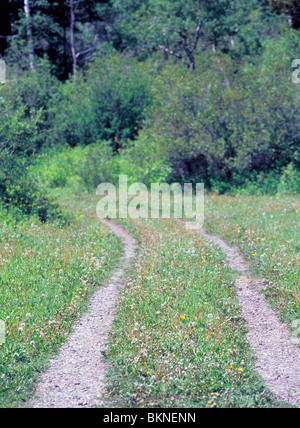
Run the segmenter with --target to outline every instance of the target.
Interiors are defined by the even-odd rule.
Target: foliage
[[[55,102],[53,125],[55,141],[67,143],[73,146],[80,144],[86,145],[103,140],[110,141],[114,150],[120,149],[126,140],[135,137],[144,117],[144,109],[151,102],[150,93],[150,79],[149,72],[132,58],[121,57],[114,55],[107,59],[99,58],[92,63],[86,72],[77,78],[76,85],[70,81],[61,86],[61,90],[57,95]]]
[[[283,173],[280,179],[280,183],[278,185],[278,192],[281,193],[285,193],[290,194],[294,193],[296,194],[300,194],[300,170],[296,168],[294,164],[290,163],[283,171]]]
[[[54,67],[55,75],[62,80],[67,80],[72,70],[72,58],[70,42],[70,1],[64,0],[59,2],[51,0],[43,0],[29,1],[30,9],[30,20],[26,19],[24,12],[24,0],[17,0],[13,2],[7,1],[1,16],[1,29],[9,21],[11,25],[7,28],[8,42],[7,59],[19,70],[29,68],[29,60],[27,26],[29,22],[31,26],[35,59],[47,57]],[[109,34],[107,28],[111,23],[109,1],[102,1],[80,0],[75,2],[76,6],[75,38],[76,50],[80,66],[95,54],[104,42],[109,41]]]
[[[100,142],[97,144],[92,144],[89,146],[78,146],[74,148],[67,146],[49,150],[42,153],[32,167],[46,187],[53,189],[58,188],[71,188],[74,192],[87,191],[94,192],[97,186],[102,182],[116,182],[117,178],[117,160],[112,151],[110,146],[105,142]]]
[[[119,152],[119,157],[117,158],[118,168],[120,175],[127,175],[129,183],[142,183],[149,185],[152,183],[160,183],[167,182],[172,169],[168,164],[167,159],[161,148],[162,141],[156,141],[156,136],[148,132],[141,132],[137,141],[126,146],[125,149]]]
[[[275,47],[269,43],[265,43],[265,52],[258,65],[244,64],[241,69],[230,57],[222,55],[217,58],[213,55],[203,56],[202,66],[192,74],[181,66],[167,65],[157,78],[153,87],[154,104],[148,113],[143,133],[149,133],[158,146],[158,153],[163,152],[173,171],[173,180],[203,180],[209,187],[214,183],[223,183],[223,192],[233,185],[237,187],[247,180],[252,180],[260,174],[267,174],[270,170],[274,171],[274,178],[279,180],[282,170],[291,162],[299,163],[299,128],[298,89],[292,82],[287,70],[291,70],[291,52],[295,51],[296,36],[291,35],[278,41]]]
[[[30,158],[35,152],[35,140],[39,115],[38,113],[33,114],[30,118],[25,118],[25,106],[18,99],[16,108],[9,100],[5,100],[1,95],[0,102],[0,181],[1,195],[4,201],[8,202],[9,197],[8,192],[9,187],[18,179],[24,175],[29,164]]]
[[[300,29],[300,8],[299,1],[297,0],[270,0],[270,3],[273,11],[277,13],[284,13],[290,16],[291,22],[292,27],[296,29]]]
[[[2,96],[0,98],[0,199],[5,205],[7,209],[12,205],[20,212],[27,215],[36,215],[43,221],[56,217],[63,220],[63,216],[56,202],[49,197],[47,189],[43,188],[38,181],[34,173],[30,173],[29,169],[37,150],[37,138],[38,124],[40,123],[41,113],[33,109],[27,114],[27,106],[21,101],[20,97],[13,101]]]
[[[10,99],[10,100],[15,109],[20,101],[26,107],[24,112],[26,117],[30,117],[31,114],[39,111],[39,120],[37,124],[38,130],[36,138],[36,147],[39,148],[47,144],[52,117],[52,107],[55,96],[59,88],[59,82],[53,74],[53,68],[50,62],[44,58],[37,61],[34,72],[30,72],[27,70],[22,71],[19,76],[15,75],[13,69],[9,67],[10,77],[9,75],[10,81],[6,88],[5,96]]]
[[[132,0],[121,1],[115,0],[112,5],[116,15],[115,31],[118,36],[114,38],[123,46],[137,51],[150,53],[159,49],[183,62],[190,68],[194,68],[196,60],[195,54],[207,49],[212,49],[238,56],[257,53],[261,46],[262,39],[266,33],[272,31],[272,21],[269,16],[270,15],[268,2],[253,0],[246,2],[239,0],[218,0],[210,1],[198,0],[154,1],[150,0],[143,2]],[[259,35],[255,30],[255,25],[263,20],[264,22]]]

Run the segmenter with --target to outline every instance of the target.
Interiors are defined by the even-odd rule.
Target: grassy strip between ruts
[[[229,196],[209,195],[206,199],[205,209],[206,213],[205,220],[205,227],[211,232],[223,237],[231,244],[237,246],[256,274],[264,278],[265,286],[264,293],[283,321],[288,322],[300,319],[300,200],[299,195],[289,196],[280,195],[274,196]]]
[[[5,321],[6,333],[6,340],[0,347],[0,407],[12,407],[19,406],[30,397],[39,372],[45,368],[48,357],[56,351],[69,334],[74,323],[86,306],[89,296],[111,273],[122,252],[122,244],[112,233],[103,228],[97,220],[85,219],[82,215],[64,227],[56,223],[42,224],[35,220],[16,222],[2,211],[0,222],[0,320]]]
[[[200,234],[189,232],[180,224],[168,221],[149,221],[135,221],[134,226],[141,243],[141,250],[135,266],[120,299],[120,303],[110,338],[108,357],[110,368],[107,378],[112,400],[122,407],[271,407],[276,405],[267,389],[253,369],[253,357],[245,337],[245,326],[240,314],[234,286],[235,278],[234,273],[224,265],[221,253],[203,239]]]

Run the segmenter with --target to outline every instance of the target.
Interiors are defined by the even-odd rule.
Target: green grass
[[[107,356],[110,367],[107,377],[111,399],[121,407],[223,407],[274,407],[278,406],[254,369],[254,356],[245,338],[246,326],[241,316],[235,291],[235,273],[224,264],[224,254],[194,231],[188,231],[179,223],[165,220],[129,221],[122,220],[122,225],[139,240],[140,250],[136,263],[132,268],[121,296],[117,314],[111,333]],[[96,220],[83,216],[83,212],[96,215],[97,197],[86,194],[70,195],[68,190],[60,189],[59,198],[63,209],[73,213],[75,220],[65,227],[55,223],[42,224],[35,220],[16,221],[1,211],[0,234],[0,319],[5,321],[7,329],[7,340],[0,348],[0,407],[18,407],[31,396],[37,376],[45,367],[50,356],[56,352],[69,334],[75,321],[85,309],[90,295],[107,278],[120,257],[122,246],[119,240]],[[244,196],[236,197],[211,195],[206,198],[205,227],[238,247],[258,275],[263,276],[268,286],[266,295],[286,320],[300,319],[299,304],[299,213],[300,205],[298,196],[282,197]]]
[[[211,195],[206,198],[205,211],[205,227],[211,232],[223,237],[231,244],[237,246],[256,274],[263,278],[267,287],[265,294],[269,301],[278,313],[282,320],[289,322],[300,318],[300,199],[298,195],[292,196],[227,196]]]
[[[0,319],[6,323],[6,342],[0,346],[0,407],[19,407],[30,397],[38,374],[44,369],[49,357],[55,353],[69,334],[75,321],[86,307],[89,295],[107,278],[119,259],[122,251],[122,244],[112,233],[103,228],[99,222],[79,215],[68,225],[63,227],[56,223],[43,224],[33,219],[29,219],[17,222],[5,213],[0,212]]]
[[[235,274],[224,265],[221,253],[213,246],[204,241],[199,234],[187,231],[181,224],[164,221],[149,221],[143,222],[134,222],[136,233],[140,238],[141,247],[140,254],[122,295],[118,312],[111,335],[108,357],[110,368],[107,378],[110,386],[111,399],[119,406],[130,407],[269,407],[276,406],[270,394],[253,369],[253,357],[245,338],[245,325],[241,318],[234,286]]]

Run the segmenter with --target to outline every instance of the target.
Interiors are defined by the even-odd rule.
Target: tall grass
[[[235,274],[223,264],[222,255],[212,246],[203,240],[198,233],[186,231],[184,227],[174,222],[149,220],[145,222],[136,222],[129,224],[140,238],[141,252],[123,293],[111,336],[108,358],[111,367],[107,379],[110,386],[111,397],[119,406],[140,407],[251,407],[272,406],[274,402],[258,376],[254,373],[252,355],[244,335],[245,326],[240,314],[234,287]]]
[[[69,334],[75,321],[84,309],[90,295],[108,276],[121,254],[122,246],[117,238],[101,226],[99,222],[78,216],[71,224],[63,227],[56,223],[43,224],[33,219],[17,222],[2,211],[0,217],[0,319],[6,323],[6,341],[0,347],[0,407],[10,407],[19,406],[30,396],[39,372],[43,370],[48,357],[55,352]]]
[[[264,292],[274,307],[285,321],[289,322],[300,318],[300,200],[299,195],[289,196],[282,195],[278,196],[229,196],[211,195],[206,198],[206,207],[205,226],[212,232],[220,235],[239,248],[256,274],[264,278],[266,288]]]

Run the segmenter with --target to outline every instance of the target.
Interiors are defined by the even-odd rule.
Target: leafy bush
[[[195,73],[191,73],[182,66],[167,66],[156,79],[153,90],[154,102],[148,113],[143,133],[151,135],[156,145],[152,153],[157,152],[157,160],[162,154],[172,168],[171,180],[202,181],[211,188],[217,184],[221,193],[233,186],[236,187],[269,177],[269,172],[274,171],[274,180],[266,181],[268,189],[262,191],[276,192],[276,182],[280,176],[280,171],[292,162],[299,162],[299,116],[298,101],[299,89],[291,82],[291,53],[297,37],[292,35],[277,41],[276,48],[269,43],[265,43],[265,52],[258,65],[247,63],[240,67],[227,56],[203,55],[203,63]]]
[[[135,142],[131,142],[125,149],[120,151],[117,159],[119,175],[128,175],[128,183],[143,183],[147,185],[158,182],[160,183],[168,181],[171,170],[165,155],[161,149],[162,141],[156,141],[156,136],[150,133],[142,131]]]
[[[117,175],[117,163],[109,143],[105,142],[99,142],[85,147],[79,146],[72,148],[69,145],[48,150],[43,152],[34,164],[33,168],[40,177],[45,186],[52,188],[70,187],[74,191],[94,191],[97,186],[102,182],[115,182]]]
[[[14,107],[10,101],[1,96],[0,99],[0,186],[1,196],[4,201],[8,203],[8,189],[16,180],[25,175],[30,162],[30,158],[35,152],[35,139],[37,131],[37,124],[39,120],[39,114],[35,114],[28,118],[25,117],[25,107],[19,99],[16,103],[18,107]]]
[[[52,68],[48,60],[42,59],[36,62],[36,68],[34,72],[24,70],[19,76],[11,75],[12,79],[9,84],[4,90],[6,99],[9,99],[12,104],[13,108],[18,108],[18,103],[21,101],[24,108],[24,116],[29,117],[36,112],[39,111],[40,116],[39,121],[37,124],[38,129],[38,133],[36,136],[36,148],[46,145],[52,121],[51,122],[52,112],[52,105],[54,97],[59,88],[59,83],[52,73]]]
[[[102,140],[110,141],[115,150],[121,147],[127,140],[135,137],[143,119],[145,107],[150,104],[150,78],[144,67],[133,59],[119,56],[112,56],[108,58],[95,60],[85,73],[77,77],[75,85],[72,80],[63,84],[55,102],[53,125],[55,142],[69,143],[72,147],[80,144],[87,145]]]
[[[283,171],[280,181],[278,185],[278,192],[281,193],[292,194],[294,193],[299,194],[300,192],[300,170],[296,168],[294,164],[290,163]]]
[[[31,111],[29,117],[26,113],[27,108],[20,99],[12,101],[1,96],[0,99],[0,199],[7,209],[12,205],[20,212],[27,215],[37,215],[43,222],[56,216],[63,217],[56,202],[50,199],[45,189],[43,189],[38,181],[29,171],[34,155],[37,149],[36,142],[38,127],[40,120],[40,112]]]

